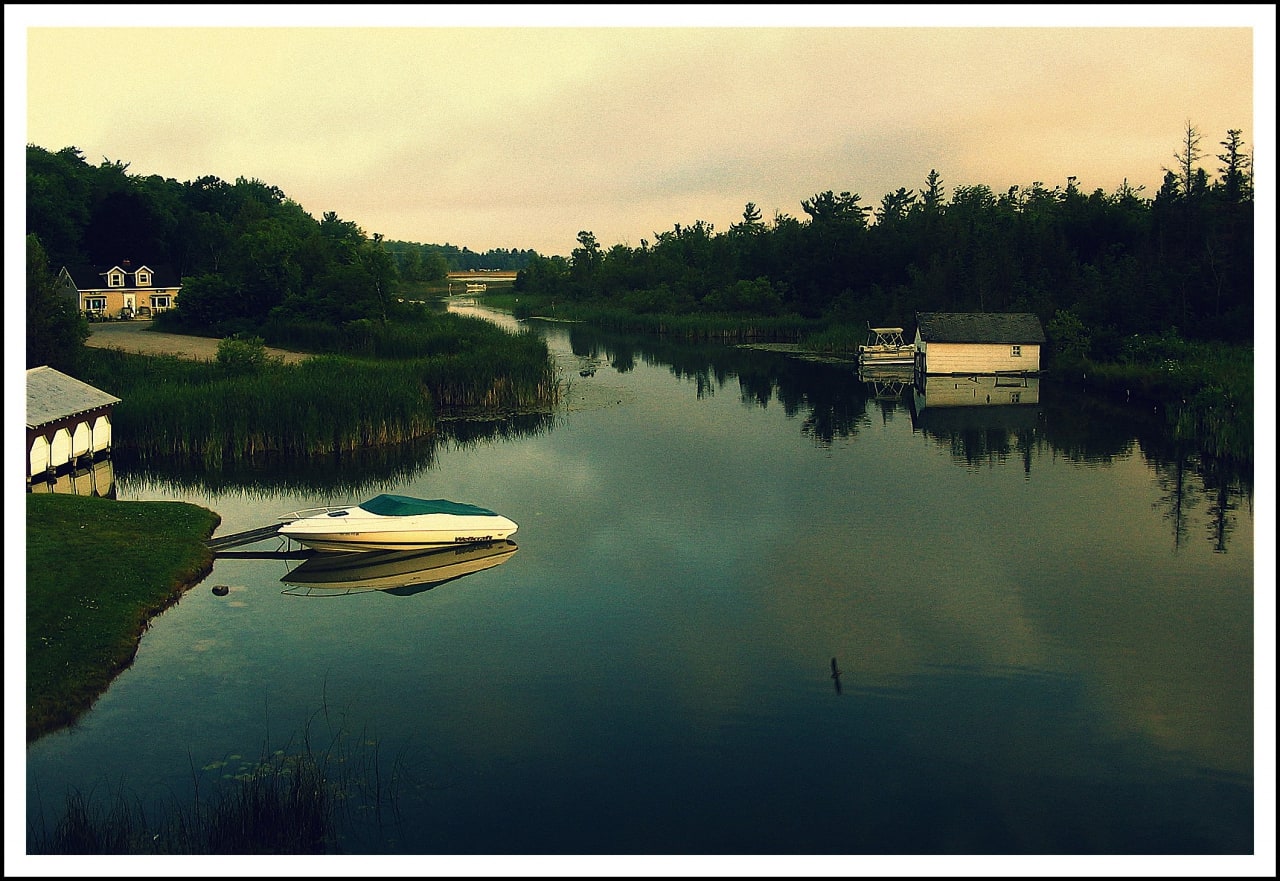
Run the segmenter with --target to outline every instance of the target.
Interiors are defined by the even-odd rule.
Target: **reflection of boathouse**
[[[1002,373],[997,374],[945,375],[916,376],[915,384],[916,408],[993,406],[1025,404],[1038,404],[1040,399],[1040,376]]]
[[[116,499],[113,464],[111,458],[107,457],[88,464],[83,464],[55,474],[51,472],[33,481],[29,486],[29,491],[34,494],[48,493],[53,494],[68,494]]]
[[[1034,427],[1038,421],[1040,397],[1040,377],[1003,374],[999,375],[939,376],[918,377],[912,391],[916,425],[926,431],[941,431],[996,428],[1017,429]]]
[[[28,455],[27,482],[30,487],[34,479],[55,485],[60,477],[71,475],[70,491],[76,491],[75,476],[87,471],[92,475],[94,463],[110,454],[112,440],[111,411],[120,399],[50,367],[44,366],[27,370],[27,441]]]

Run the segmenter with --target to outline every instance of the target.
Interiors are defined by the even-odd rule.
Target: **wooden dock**
[[[232,534],[211,538],[205,541],[206,546],[215,551],[221,551],[261,541],[277,535],[281,524],[277,523],[254,529]]]

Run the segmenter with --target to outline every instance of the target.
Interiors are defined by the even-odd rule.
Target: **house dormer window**
[[[151,276],[148,270],[139,270],[136,274],[137,285],[142,287],[151,285]]]
[[[112,270],[108,275],[108,287],[124,287],[124,274],[121,272]]]

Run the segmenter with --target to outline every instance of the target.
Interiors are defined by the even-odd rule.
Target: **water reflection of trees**
[[[873,384],[861,381],[851,366],[810,361],[775,352],[738,347],[686,343],[665,338],[618,334],[580,325],[568,333],[574,355],[609,364],[623,374],[640,363],[667,368],[675,376],[691,383],[698,399],[709,397],[736,380],[742,404],[766,408],[777,403],[789,417],[801,419],[801,431],[820,445],[856,436],[877,412],[883,422],[898,413],[911,413],[916,432],[948,452],[955,463],[970,468],[1018,462],[1029,479],[1037,455],[1051,455],[1084,465],[1106,465],[1140,452],[1154,470],[1162,494],[1155,504],[1170,527],[1176,547],[1187,541],[1191,513],[1202,510],[1209,519],[1207,537],[1218,551],[1225,552],[1241,504],[1251,500],[1252,465],[1207,457],[1175,441],[1163,412],[1141,404],[1121,402],[1044,382],[1044,393],[1037,404],[978,407],[925,408],[926,419],[904,400],[877,393]]]
[[[1144,456],[1154,466],[1162,493],[1156,504],[1165,520],[1171,524],[1175,547],[1179,547],[1187,538],[1189,513],[1204,503],[1206,537],[1218,553],[1226,553],[1229,539],[1237,524],[1236,513],[1243,504],[1251,509],[1253,484],[1252,463],[1242,462],[1227,457],[1207,454],[1184,442],[1160,436],[1143,439]]]
[[[134,456],[116,454],[115,465],[117,479],[124,482],[143,482],[180,492],[203,491],[213,492],[246,491],[265,497],[293,495],[300,492],[353,495],[392,491],[420,472],[433,467],[440,446],[464,449],[482,444],[545,433],[554,425],[554,415],[536,412],[497,419],[455,419],[438,421],[436,436],[400,444],[366,448],[342,454],[295,457],[265,454],[245,463],[208,469],[201,461],[170,458],[141,460]]]
[[[691,344],[660,337],[645,338],[612,333],[581,325],[569,331],[570,348],[577,357],[609,362],[619,373],[629,372],[637,363],[666,368],[675,376],[692,384],[698,399],[708,398],[735,381],[741,403],[765,409],[777,403],[788,417],[801,419],[801,431],[820,445],[830,445],[834,440],[854,437],[869,421],[867,406],[870,394],[851,366],[816,363],[778,353],[725,345]]]
[[[1218,553],[1226,552],[1241,504],[1252,504],[1252,464],[1203,453],[1193,444],[1175,439],[1161,410],[1138,404],[1123,403],[1050,385],[1038,405],[1020,408],[996,407],[955,408],[949,415],[929,410],[930,418],[916,424],[923,435],[949,451],[955,461],[968,467],[1003,463],[1016,457],[1022,461],[1025,473],[1029,476],[1034,452],[1050,453],[1079,464],[1108,464],[1139,452],[1152,469],[1160,494],[1152,506],[1169,526],[1175,550],[1186,544],[1195,513],[1203,511],[1208,539]]]

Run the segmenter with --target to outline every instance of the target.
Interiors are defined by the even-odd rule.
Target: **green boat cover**
[[[360,504],[361,508],[372,513],[385,516],[408,516],[440,513],[458,515],[497,516],[496,512],[476,506],[442,499],[428,500],[389,494],[382,494]]]

